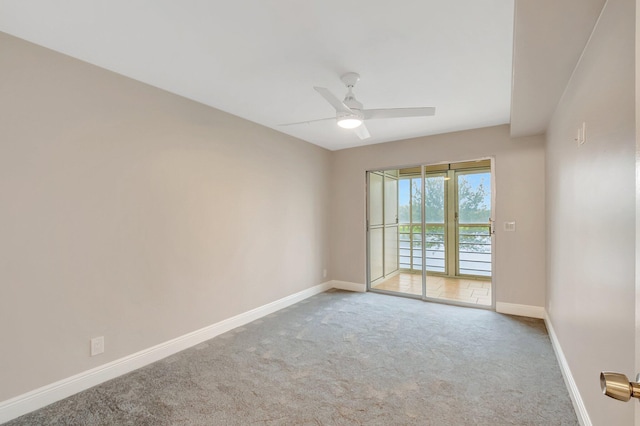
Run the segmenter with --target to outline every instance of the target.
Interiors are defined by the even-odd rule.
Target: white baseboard
[[[559,363],[560,369],[567,387],[579,422],[581,426],[592,426],[592,424],[581,396],[574,379],[567,361],[565,357],[558,339],[553,328],[551,321],[546,311],[545,312],[544,319],[553,348]]]
[[[0,423],[6,422],[109,380],[147,365],[215,337],[221,334],[299,302],[312,296],[331,289],[334,285],[332,281],[323,283],[211,325],[152,347],[84,372],[34,390],[5,401],[0,402]]]
[[[329,282],[333,288],[350,291],[357,292],[366,292],[366,285],[357,283],[342,281],[333,280]]]
[[[545,311],[544,307],[528,305],[515,304],[500,302],[496,302],[496,312],[505,314],[521,316],[540,319],[545,319]]]

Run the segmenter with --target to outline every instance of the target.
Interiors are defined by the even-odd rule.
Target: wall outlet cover
[[[104,336],[98,336],[100,337],[93,338],[91,339],[90,344],[90,355],[93,356],[100,354],[104,352]]]

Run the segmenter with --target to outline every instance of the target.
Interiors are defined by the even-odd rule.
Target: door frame
[[[418,164],[382,167],[365,170],[365,238],[366,244],[365,248],[366,252],[365,272],[366,282],[366,291],[373,291],[378,293],[411,298],[432,302],[482,309],[495,310],[497,289],[499,288],[498,279],[496,272],[496,243],[495,226],[497,213],[496,210],[496,196],[497,192],[496,187],[496,161],[495,156],[486,156],[467,160],[456,160],[436,162],[432,163],[424,162]],[[491,218],[490,222],[492,275],[491,276],[491,305],[475,305],[452,300],[435,298],[426,296],[425,252],[423,251],[422,296],[405,293],[373,289],[371,288],[370,263],[370,243],[369,226],[370,204],[370,185],[369,178],[371,173],[390,170],[419,167],[421,168],[422,186],[422,192],[424,195],[425,185],[424,178],[425,174],[425,170],[423,166],[432,166],[457,163],[483,161],[490,160],[491,184]],[[422,221],[423,223],[425,216],[424,208],[421,209]],[[423,243],[425,230],[422,225]]]

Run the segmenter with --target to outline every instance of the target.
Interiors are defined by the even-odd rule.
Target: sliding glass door
[[[368,289],[463,304],[492,306],[492,242],[491,225],[492,209],[491,162],[487,160],[368,172],[367,234],[368,250]]]

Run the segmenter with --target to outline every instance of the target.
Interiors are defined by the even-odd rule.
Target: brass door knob
[[[626,375],[614,372],[601,372],[600,377],[600,383],[603,394],[617,400],[624,401],[624,402],[629,401],[631,397],[640,398],[640,384],[636,382],[630,382]],[[640,380],[636,377],[636,381]]]

